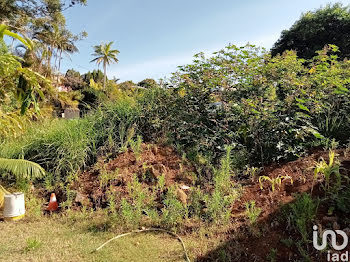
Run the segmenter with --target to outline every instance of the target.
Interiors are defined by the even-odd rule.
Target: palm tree
[[[96,62],[98,66],[99,65],[103,62],[104,74],[104,79],[103,86],[105,90],[106,84],[106,71],[107,65],[109,65],[114,62],[118,63],[117,55],[119,54],[119,51],[115,49],[116,50],[111,49],[111,45],[112,46],[114,42],[113,41],[106,44],[103,43],[99,45],[94,46],[94,52],[92,55],[97,57],[90,61],[91,62]]]
[[[74,42],[75,41],[71,39],[69,35],[63,37],[61,41],[58,46],[57,50],[59,54],[58,60],[58,71],[60,71],[62,56],[62,54],[65,54],[68,58],[69,56],[69,55],[79,51],[77,47],[75,46]]]

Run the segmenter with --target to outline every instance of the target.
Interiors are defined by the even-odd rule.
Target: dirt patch
[[[219,231],[211,236],[220,239],[227,243],[200,257],[197,261],[219,261],[224,249],[232,261],[268,261],[267,257],[276,261],[295,261],[302,258],[295,242],[290,248],[280,240],[300,239],[299,233],[288,230],[289,222],[281,220],[282,214],[281,207],[296,200],[296,195],[305,192],[310,193],[314,196],[323,197],[323,191],[314,179],[314,168],[317,162],[322,158],[328,161],[328,152],[316,152],[308,156],[291,162],[279,164],[273,164],[263,169],[259,176],[265,176],[272,179],[280,177],[281,181],[272,192],[271,182],[265,180],[260,184],[258,179],[236,180],[237,184],[244,185],[241,197],[232,204],[231,221],[225,232]],[[95,208],[107,207],[109,191],[118,196],[117,201],[128,196],[128,190],[127,186],[136,176],[142,183],[142,187],[152,191],[160,176],[164,176],[166,187],[175,186],[193,185],[192,175],[195,171],[194,167],[185,160],[180,157],[172,147],[161,146],[152,144],[142,144],[142,152],[138,157],[130,150],[120,154],[114,159],[108,160],[100,159],[95,166],[81,174],[73,187],[77,194],[75,199],[76,205],[83,205]],[[321,203],[317,214],[316,223],[323,228],[332,228],[335,221],[341,229],[349,227],[345,214],[337,213],[328,215],[328,207]],[[254,201],[256,206],[262,210],[258,220],[258,234],[254,233],[249,225],[246,213],[246,202]],[[350,154],[345,154],[344,150],[337,150],[338,158],[341,163],[341,174],[348,174],[350,167]],[[324,257],[313,249],[311,245],[307,253],[316,261],[324,261]],[[192,232],[198,225],[191,226],[191,219],[187,219],[185,232]],[[161,206],[161,199],[156,199]],[[187,200],[181,200],[184,204]]]
[[[274,164],[265,168],[259,175],[271,178],[284,177],[287,179],[282,179],[281,186],[276,186],[276,188],[272,193],[271,183],[265,180],[261,186],[257,179],[254,181],[244,181],[243,193],[239,200],[233,203],[232,214],[231,232],[227,236],[226,244],[218,248],[198,259],[198,261],[215,261],[221,256],[223,251],[230,256],[232,261],[295,261],[301,258],[300,253],[294,243],[292,247],[288,247],[280,241],[283,240],[300,238],[297,232],[291,232],[286,229],[289,227],[289,221],[281,220],[282,216],[281,208],[285,205],[294,201],[296,195],[304,192],[311,193],[314,197],[318,196],[323,198],[324,194],[319,184],[314,182],[314,168],[316,163],[322,158],[327,161],[329,161],[328,152],[317,152],[309,156],[290,162],[282,164]],[[349,227],[347,215],[340,212],[336,212],[330,216],[328,213],[328,205],[321,202],[318,211],[316,222],[321,228],[332,228],[335,222],[342,229]],[[257,236],[252,232],[247,220],[245,202],[254,201],[257,207],[262,210],[258,220],[259,234]],[[338,158],[341,163],[341,173],[348,176],[350,169],[350,155],[345,153],[344,150],[337,150]],[[326,261],[326,255],[315,252],[310,243],[311,246],[307,253],[316,261]],[[237,181],[237,183],[242,183],[242,181]],[[270,254],[270,260],[267,258]]]
[[[77,192],[76,202],[96,208],[106,206],[107,202],[106,189],[110,190],[122,196],[127,194],[127,184],[133,180],[135,175],[144,187],[154,186],[157,182],[160,176],[164,176],[165,182],[165,186],[169,187],[173,185],[181,186],[186,185],[191,185],[193,181],[191,174],[194,172],[194,168],[186,161],[181,158],[172,147],[152,144],[141,144],[142,149],[139,156],[130,150],[120,154],[114,159],[107,161],[101,158],[94,167],[81,174],[73,187]]]

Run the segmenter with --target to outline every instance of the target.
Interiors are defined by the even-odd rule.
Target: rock
[[[89,200],[87,196],[79,192],[78,191],[75,198],[75,202],[80,203],[85,206],[86,205],[90,204],[89,203]]]
[[[190,188],[190,187],[185,185],[181,185],[180,188],[183,190],[189,190]]]
[[[179,187],[176,191],[176,193],[177,199],[185,205],[187,205],[187,197],[186,193],[181,189]]]

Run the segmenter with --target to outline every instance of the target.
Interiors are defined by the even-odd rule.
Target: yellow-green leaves
[[[2,38],[6,35],[15,39],[16,39],[24,44],[28,49],[32,50],[33,48],[33,42],[28,38],[20,36],[20,35],[13,32],[7,29],[7,26],[3,24],[0,24],[0,39],[4,39]]]

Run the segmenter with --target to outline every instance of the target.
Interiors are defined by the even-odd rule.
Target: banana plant
[[[33,42],[29,39],[25,37],[21,37],[21,36],[9,30],[8,29],[7,25],[1,24],[0,25],[0,39],[3,39],[5,35],[6,35],[13,38],[18,40],[24,44],[25,46],[31,50],[33,49]]]

